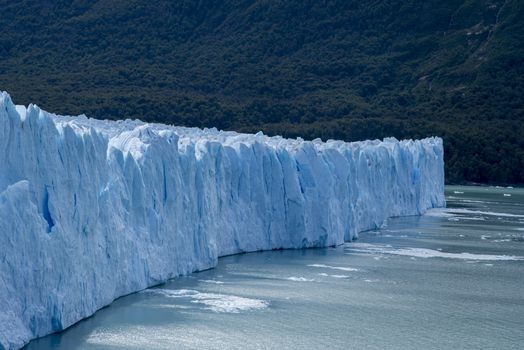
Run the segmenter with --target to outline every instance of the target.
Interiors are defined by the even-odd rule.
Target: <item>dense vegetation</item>
[[[153,1],[115,0],[0,1],[0,89],[9,91],[17,103],[35,102],[45,109],[63,114],[85,114],[98,118],[136,118],[182,125],[263,132],[294,137],[353,140],[384,137],[411,138],[439,135],[445,140],[447,182],[524,183],[524,2],[519,0],[208,0]]]

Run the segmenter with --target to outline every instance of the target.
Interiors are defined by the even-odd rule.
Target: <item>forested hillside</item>
[[[17,104],[35,102],[42,108],[63,114],[84,114],[98,118],[137,118],[180,125],[218,128],[308,138],[356,140],[389,136],[415,138],[437,135],[444,137],[447,182],[524,183],[524,1],[516,0],[290,0],[154,1],[114,0],[10,1],[0,0],[0,89],[8,91]]]

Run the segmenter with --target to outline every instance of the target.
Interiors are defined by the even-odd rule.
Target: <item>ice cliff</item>
[[[294,140],[275,137],[177,127],[128,120],[116,122],[53,115],[33,106],[15,106],[7,93],[1,93],[0,102],[0,348],[18,349],[31,339],[61,330],[90,315],[120,296],[143,289],[179,275],[213,267],[221,255],[268,249],[320,247],[340,244],[356,237],[359,232],[381,226],[388,217],[421,214],[428,208],[444,205],[443,149],[441,138],[431,138],[418,141],[390,139],[350,143]]]

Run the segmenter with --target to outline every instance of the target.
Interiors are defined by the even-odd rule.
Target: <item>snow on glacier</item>
[[[175,127],[127,120],[115,122],[53,115],[34,106],[15,106],[5,91],[0,98],[0,348],[17,349],[32,339],[63,329],[88,316],[120,296],[146,288],[176,276],[216,266],[218,257],[235,253],[270,249],[320,247],[339,244],[354,239],[359,232],[381,226],[391,216],[422,214],[429,208],[444,206],[443,141],[435,137],[418,141],[390,139],[349,143],[338,141],[305,141],[205,129]]]

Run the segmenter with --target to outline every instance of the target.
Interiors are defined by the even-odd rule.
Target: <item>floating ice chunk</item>
[[[261,309],[268,308],[269,302],[264,300],[214,293],[204,293],[194,290],[190,290],[182,289],[178,290],[164,289],[155,289],[157,288],[143,291],[149,293],[153,293],[165,296],[171,298],[187,298],[194,299],[190,302],[206,305],[206,309],[216,312],[223,313],[238,313],[242,311]]]
[[[224,284],[224,282],[223,281],[213,280],[199,280],[200,282],[214,284]]]
[[[323,268],[331,269],[345,271],[359,271],[359,269],[348,267],[332,266],[321,264],[309,264],[311,265],[306,265],[310,267]]]
[[[344,278],[348,278],[351,276],[344,275],[332,274],[320,273],[317,275],[325,277],[339,278],[338,279]]]
[[[482,219],[478,215],[493,216],[501,217],[524,218],[524,214],[517,214],[498,212],[475,210],[464,208],[437,208],[428,210],[425,214],[426,216],[443,217],[454,217],[458,215],[477,215],[476,217],[468,217],[474,219]],[[461,219],[467,219],[467,216],[460,216]]]
[[[299,282],[313,282],[314,280],[315,279],[310,279],[303,277],[289,277],[285,279],[287,279],[287,280]]]
[[[491,202],[487,201],[477,200],[464,199],[460,199],[457,201],[465,203],[470,203],[487,204]]]
[[[450,218],[454,218],[456,215],[451,212],[450,209],[442,208],[435,208],[426,211],[425,216],[436,217]]]
[[[463,208],[451,208],[450,207],[449,212],[458,214],[462,214],[483,215],[490,216],[507,217],[520,218],[524,218],[524,215],[520,214],[504,213],[499,212],[483,211],[474,210]]]
[[[369,244],[353,243],[353,246],[352,250],[359,252],[374,254],[385,254],[405,256],[420,258],[439,258],[460,259],[474,261],[515,261],[524,260],[523,256],[505,255],[477,254],[464,252],[458,253],[454,253],[444,252],[432,249],[422,248],[413,248],[409,247],[401,248],[395,248],[389,245],[375,245]]]

